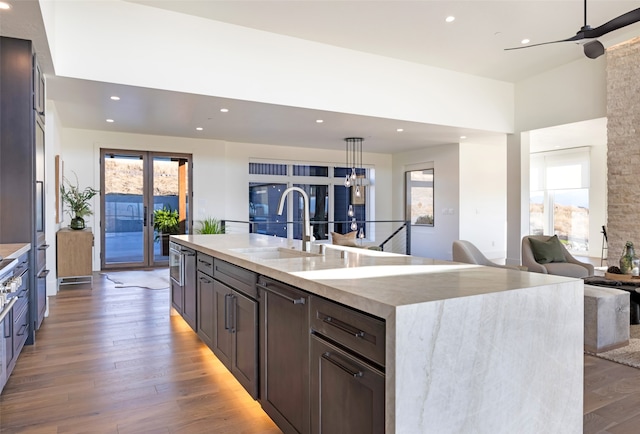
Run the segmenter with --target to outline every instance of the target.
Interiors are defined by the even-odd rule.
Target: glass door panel
[[[185,158],[177,158],[169,156],[161,156],[155,155],[153,159],[153,211],[160,209],[167,209],[178,213],[179,226],[177,232],[181,234],[190,233],[189,200],[190,195],[189,178],[189,160]],[[153,263],[166,262],[168,258],[168,235],[155,232],[152,239]]]
[[[187,234],[191,232],[191,156],[184,154],[169,154],[140,151],[102,150],[102,217],[102,258],[101,265],[102,269],[115,268],[167,266],[169,257],[168,250],[169,234],[160,234],[154,230],[154,211],[165,208],[178,214],[178,227],[170,234]]]
[[[146,265],[145,256],[145,247],[144,168],[144,160],[142,154],[112,154],[103,155],[103,177],[102,234],[103,266],[141,266]]]
[[[313,235],[316,240],[324,240],[328,239],[328,205],[329,201],[328,194],[328,185],[296,184],[294,185],[301,188],[309,195],[310,209],[310,219],[313,230]],[[298,192],[294,192],[294,202],[297,206],[293,210],[294,232],[294,239],[302,239],[302,224],[297,222],[303,222],[304,209],[302,196]]]
[[[282,193],[287,187],[287,184],[267,183],[250,183],[249,188],[249,213],[250,221],[254,223],[254,232],[262,234],[272,235],[287,238],[287,227],[286,223],[287,219],[288,202],[285,202],[282,215],[277,215],[279,201]]]

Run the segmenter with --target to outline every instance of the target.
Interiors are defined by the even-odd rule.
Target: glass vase
[[[623,250],[623,253],[620,259],[620,270],[622,274],[632,274],[633,270],[633,266],[634,260],[638,260],[635,254],[635,250],[632,242],[627,241]]]

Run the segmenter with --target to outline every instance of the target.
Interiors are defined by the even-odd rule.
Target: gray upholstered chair
[[[480,265],[502,268],[507,268],[511,269],[522,270],[524,267],[502,265],[492,262],[471,242],[464,240],[458,240],[453,242],[452,251],[453,261],[457,262]]]
[[[564,246],[560,245],[565,262],[551,262],[542,264],[537,262],[531,247],[530,239],[533,239],[544,242],[549,240],[552,236],[546,235],[529,235],[522,238],[522,264],[528,268],[528,271],[546,274],[558,275],[567,277],[582,278],[594,275],[594,269],[593,265],[579,261],[570,254]]]

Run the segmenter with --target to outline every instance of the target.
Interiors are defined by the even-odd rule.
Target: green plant
[[[204,219],[199,221],[200,227],[194,231],[198,234],[225,234],[225,228],[220,220],[210,217]]]
[[[73,184],[65,177],[60,188],[61,197],[63,201],[68,207],[66,210],[70,217],[75,219],[79,218],[81,219],[92,214],[89,201],[100,192],[92,187],[87,187],[83,190],[80,190],[77,176],[74,172],[75,180],[75,184]]]
[[[154,210],[154,218],[153,225],[154,229],[157,233],[155,237],[157,241],[161,234],[179,234],[179,216],[177,210],[173,210],[169,207],[164,206],[163,208]]]

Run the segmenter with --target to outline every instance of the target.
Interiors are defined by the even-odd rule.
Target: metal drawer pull
[[[295,305],[304,305],[306,301],[304,297],[298,298],[299,299],[294,299],[278,292],[271,289],[267,287],[267,283],[263,284],[258,283],[257,286],[271,293],[287,300],[291,302]]]
[[[37,250],[42,250],[40,251],[48,249],[51,246],[47,244],[43,244],[43,245],[38,246]]]
[[[354,371],[340,363],[338,361],[331,358],[331,354],[328,352],[326,352],[322,354],[322,358],[333,364],[354,378],[358,378],[363,377],[363,372],[361,371]]]
[[[357,338],[364,338],[365,332],[358,329],[340,321],[334,319],[330,316],[325,316],[322,321],[328,324]]]
[[[45,269],[37,275],[37,277],[38,279],[47,277],[47,276],[50,272],[50,270],[49,269]]]
[[[200,281],[205,282],[209,284],[211,283],[211,281],[203,277],[200,277]]]
[[[201,259],[198,259],[198,261],[199,263],[204,264],[209,267],[213,266],[212,265],[212,264],[208,262]]]
[[[229,330],[230,329],[229,322],[229,298],[232,294],[225,294],[224,309],[224,326],[225,330]]]
[[[18,333],[17,332],[17,336],[23,336],[25,334],[27,327],[28,329],[28,324],[23,324],[20,329]]]

